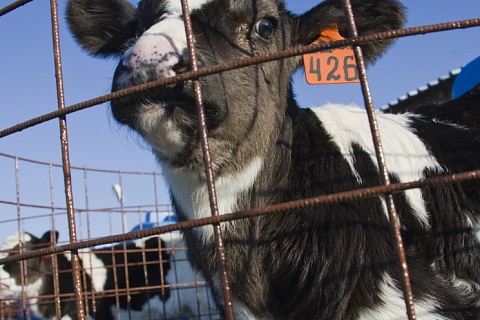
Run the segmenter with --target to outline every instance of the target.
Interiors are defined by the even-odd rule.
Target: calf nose
[[[183,55],[184,50],[182,42],[174,41],[170,36],[160,33],[144,33],[130,49],[126,51],[122,60],[122,64],[123,68],[129,76],[133,84],[139,84],[176,75],[183,72],[188,71],[189,59]]]
[[[172,45],[167,36],[161,35],[155,35],[151,36],[145,36],[139,39],[135,45],[128,51],[123,59],[123,66],[135,76],[135,73],[143,73],[147,72],[151,77],[162,78],[176,75],[172,68],[179,63],[183,59],[180,53],[176,47]]]

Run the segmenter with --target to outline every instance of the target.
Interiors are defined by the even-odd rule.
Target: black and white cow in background
[[[381,181],[365,111],[358,107],[332,104],[313,109],[300,109],[293,96],[290,76],[300,65],[301,57],[295,57],[202,77],[203,97],[220,214],[288,201],[378,185]],[[281,213],[222,224],[235,319],[286,319],[399,319],[405,317],[405,308],[386,207],[380,196],[366,199],[285,211]],[[416,189],[393,195],[401,221],[417,316],[422,319],[480,319],[480,265],[479,242],[480,187],[477,181],[423,189]],[[71,31],[80,45],[93,56],[121,58],[113,79],[113,91],[188,71],[189,60],[180,4],[178,0],[142,0],[136,8],[124,0],[69,0],[67,17]],[[191,0],[189,3],[200,67],[208,66],[312,43],[324,29],[336,23],[342,35],[348,36],[341,0],[326,0],[304,14],[297,16],[289,12],[281,0]],[[112,112],[116,120],[138,132],[150,145],[163,170],[180,221],[210,215],[192,86],[186,81],[112,101]],[[449,121],[449,103],[407,114],[377,114],[387,164],[392,182],[404,182],[480,168],[480,135],[478,122],[461,122],[470,115],[460,115],[457,122]],[[351,0],[360,35],[399,28],[404,24],[403,6],[394,0]],[[185,231],[190,262],[208,280],[221,310],[222,302],[212,226]],[[390,41],[362,45],[366,60],[371,63],[386,50]],[[473,99],[467,99],[474,118],[479,119],[479,94],[476,90]]]
[[[128,280],[130,289],[148,286],[162,286],[166,287],[153,290],[145,290],[131,294],[130,308],[129,310],[125,292],[119,295],[120,317],[124,319],[156,319],[162,317],[164,310],[164,304],[170,296],[170,291],[165,278],[170,269],[170,255],[165,249],[165,244],[160,238],[150,238],[126,243],[126,249],[122,243],[111,247],[79,252],[82,266],[85,292],[92,292],[92,285],[97,293],[107,290],[126,289],[124,249],[128,250],[127,256],[128,266]],[[54,287],[52,263],[52,256],[28,259],[26,263],[25,291],[27,296],[40,297],[29,301],[34,313],[45,318],[52,318],[56,316],[55,306],[51,297],[54,293]],[[0,296],[13,296],[22,294],[21,265],[18,261],[0,266]],[[47,231],[40,239],[28,233],[18,233],[7,238],[4,247],[12,249],[14,253],[18,253],[20,240],[25,251],[43,248],[52,245],[51,232]],[[58,254],[57,259],[60,294],[73,293],[73,287],[71,261],[70,254]],[[89,309],[92,316],[96,319],[112,319],[117,318],[117,311],[115,294],[108,294],[96,300],[96,312],[92,314],[92,304],[90,300]],[[76,319],[76,303],[71,299],[61,300],[61,307],[62,319]],[[145,271],[148,275],[148,279],[145,278]],[[163,274],[165,279],[160,279]]]
[[[90,300],[89,303],[90,315],[97,319],[117,319],[117,309],[115,293],[109,292],[105,298],[100,295],[103,291],[127,288],[124,264],[124,249],[127,250],[129,288],[133,289],[131,293],[130,309],[129,310],[125,291],[119,295],[120,319],[167,319],[174,318],[193,319],[200,314],[208,315],[215,312],[214,304],[209,301],[209,296],[204,292],[197,292],[197,288],[185,287],[171,290],[169,284],[190,284],[197,279],[186,261],[185,250],[175,250],[183,247],[183,242],[177,234],[163,234],[164,241],[156,237],[147,238],[126,243],[126,249],[122,243],[113,246],[79,252],[83,271],[84,283],[88,285],[84,289],[84,293],[90,293],[92,284],[97,295],[95,314]],[[22,297],[23,290],[34,313],[47,319],[56,316],[55,306],[51,297],[54,293],[54,283],[51,256],[27,260],[25,286],[22,291],[20,263],[10,263],[0,266],[0,296],[4,298],[13,297]],[[40,249],[52,245],[51,232],[47,231],[40,239],[28,233],[18,233],[6,238],[3,250],[10,250],[12,254],[18,253],[20,240],[23,244],[24,250]],[[73,293],[70,254],[57,254],[60,294]],[[62,319],[76,319],[76,303],[70,299],[61,299]],[[148,285],[150,287],[163,285],[165,287],[152,290],[137,290]]]

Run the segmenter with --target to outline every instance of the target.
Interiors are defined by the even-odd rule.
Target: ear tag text
[[[360,83],[353,47],[349,46],[308,54],[304,54],[303,59],[307,84],[311,85],[328,84]],[[322,31],[319,38],[312,43],[313,44],[332,41],[345,40],[339,33],[336,25]]]

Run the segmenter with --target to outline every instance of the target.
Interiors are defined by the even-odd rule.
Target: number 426
[[[359,77],[356,66],[354,56],[349,55],[342,57],[332,56],[324,57],[325,62],[319,57],[311,56],[309,63],[310,67],[308,72],[317,76],[317,81],[334,82],[347,82],[358,81]],[[326,76],[325,80],[322,76]],[[323,61],[326,64],[322,64]]]

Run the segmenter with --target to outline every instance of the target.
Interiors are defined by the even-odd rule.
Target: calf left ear
[[[46,231],[42,236],[38,244],[49,246],[54,244],[53,243],[51,236],[52,236],[52,232],[50,231]],[[59,235],[58,231],[54,231],[55,243],[57,242]]]
[[[113,56],[117,56],[122,54],[126,43],[135,36],[136,28],[136,24],[134,19],[135,13],[135,7],[125,0],[70,0],[67,5],[66,18],[70,29],[80,46],[93,55],[102,57]]]
[[[356,24],[359,35],[365,35],[377,32],[387,31],[401,28],[405,24],[404,6],[394,0],[351,0],[353,10]],[[335,23],[338,27],[339,33],[346,38],[349,36],[347,17],[346,18],[342,0],[326,0],[304,14],[298,17],[296,23],[297,28],[294,34],[296,38],[296,45],[308,45],[313,43],[325,29],[331,28]],[[393,42],[393,40],[385,40],[381,41],[362,45],[363,52],[365,57],[368,62],[374,62]]]

